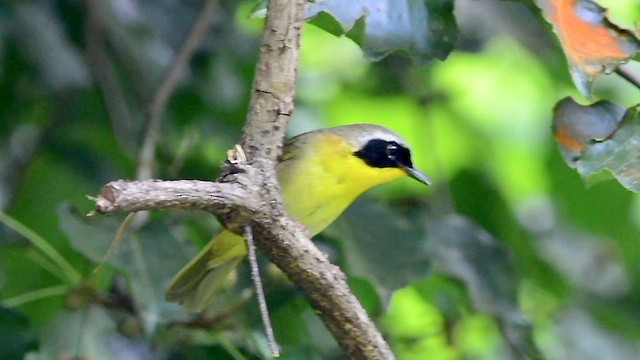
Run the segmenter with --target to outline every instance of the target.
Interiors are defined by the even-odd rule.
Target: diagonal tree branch
[[[136,211],[169,208],[207,209],[219,216],[230,230],[241,233],[247,224],[252,226],[256,245],[303,291],[337,341],[351,359],[394,359],[392,352],[373,322],[347,286],[345,273],[329,262],[327,258],[309,239],[305,228],[288,217],[283,207],[275,170],[275,166],[282,144],[288,122],[293,112],[301,32],[305,12],[306,0],[271,0],[253,88],[250,110],[242,141],[242,148],[246,156],[246,163],[233,162],[227,166],[219,183],[190,182],[186,187],[193,187],[196,193],[166,190],[179,182],[144,181],[134,182],[119,181],[107,184],[96,200],[96,213],[111,213],[121,211]]]
[[[392,352],[373,322],[348,287],[345,274],[329,262],[326,256],[310,241],[302,227],[289,219],[283,207],[275,173],[275,162],[280,150],[288,122],[293,112],[301,33],[305,12],[306,0],[270,0],[267,21],[254,83],[249,117],[245,127],[242,146],[250,164],[259,169],[265,176],[261,192],[263,203],[270,205],[263,214],[258,213],[252,218],[257,225],[254,239],[258,247],[297,285],[302,288],[311,303],[345,352],[353,359],[394,359]]]

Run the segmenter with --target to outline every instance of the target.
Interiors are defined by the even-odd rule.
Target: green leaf
[[[613,131],[611,135],[603,139],[595,139],[586,145],[582,155],[575,162],[574,166],[583,178],[591,182],[602,177],[602,172],[610,172],[618,181],[621,185],[630,190],[636,192],[640,192],[640,122],[638,110],[638,105],[627,110],[622,119],[618,121],[621,125]],[[603,111],[603,105],[596,107],[583,107],[582,111],[591,116],[597,116],[602,123],[612,122],[620,118],[621,111],[618,105],[612,104],[607,111]]]
[[[325,12],[320,12],[315,16],[308,21],[310,23],[335,36],[340,36],[345,34],[345,30],[337,19]],[[360,46],[361,44],[356,41]]]
[[[166,222],[160,220],[151,222],[135,232],[128,234],[122,245],[107,262],[125,271],[131,281],[130,290],[135,302],[136,308],[142,317],[147,331],[152,333],[157,325],[177,320],[183,320],[187,317],[180,305],[166,302],[163,295],[172,276],[194,255],[174,238]],[[119,226],[119,221],[114,218],[88,218],[77,213],[68,206],[64,206],[59,209],[60,224],[69,237],[73,247],[94,261],[101,261],[108,250]]]
[[[369,315],[374,316],[379,313],[382,307],[381,300],[373,284],[365,279],[354,276],[350,276],[348,279],[349,286]]]
[[[532,328],[527,318],[520,312],[517,297],[518,280],[514,260],[508,250],[489,233],[466,217],[458,215],[449,215],[443,218],[437,218],[429,221],[427,247],[433,260],[434,270],[454,277],[462,281],[467,287],[475,308],[493,315],[500,324],[503,335],[512,352],[516,358],[539,358],[540,354],[533,340]]]
[[[457,34],[457,29],[453,13],[453,0],[354,0],[350,1],[332,0],[324,0],[309,3],[307,15],[312,23],[335,35],[346,34],[362,47],[367,57],[372,60],[378,60],[389,54],[398,50],[404,50],[417,62],[423,64],[436,58],[445,59],[454,46]]]
[[[0,222],[12,229],[24,237],[49,260],[56,265],[59,270],[64,276],[64,280],[71,285],[76,285],[81,281],[82,277],[75,269],[56,249],[51,243],[20,222],[1,211],[0,212]]]
[[[39,353],[40,359],[62,359],[66,358],[73,359],[115,360],[125,358],[146,359],[157,358],[152,349],[145,343],[125,337],[118,332],[117,325],[107,311],[97,306],[93,306],[85,309],[61,314],[43,333]]]
[[[589,145],[586,150],[583,157],[576,163],[576,167],[581,176],[588,180],[593,180],[595,176],[604,171],[609,171],[618,181],[621,185],[630,190],[636,192],[640,192],[640,122],[638,116],[638,108],[634,107],[627,110],[622,120],[622,126],[617,130],[613,136],[601,142],[595,142]]]
[[[379,291],[383,298],[388,298],[391,292],[426,276],[428,268],[428,256],[424,247],[424,228],[422,224],[423,213],[419,210],[409,214],[399,213],[398,209],[392,208],[379,202],[366,199],[361,199],[347,210],[326,233],[339,238],[344,242],[346,260],[344,265],[348,267],[348,272],[370,280],[379,287]]]
[[[293,293],[282,292],[281,295],[287,295],[287,301],[279,307],[271,307],[270,309],[277,341],[282,348],[281,359],[329,359],[330,355],[339,350],[336,342],[315,312],[306,300]]]
[[[516,218],[510,205],[492,181],[482,173],[474,171],[462,171],[450,182],[453,204],[458,213],[468,217],[477,223],[494,236],[502,240],[514,253],[520,272],[529,280],[533,280],[536,284],[559,297],[568,294],[568,285],[563,282],[561,277],[539,254],[536,248],[535,237],[523,228],[521,221],[529,226],[540,221],[545,221],[539,216],[528,216],[522,220]]]
[[[0,359],[13,360],[23,359],[28,351],[35,349],[36,345],[35,339],[30,332],[28,319],[20,313],[14,310],[0,307]]]
[[[415,287],[411,286],[395,292],[391,300],[388,311],[381,324],[387,334],[396,354],[402,359],[409,359],[413,360],[424,359],[451,360],[459,358],[454,348],[447,338],[448,333],[446,320],[437,307],[425,299]]]
[[[308,328],[303,318],[303,313],[309,310],[308,304],[299,298],[288,302],[277,309],[273,309],[271,315],[275,332],[276,332],[279,344],[282,346],[297,345],[305,344],[306,347],[313,341]]]

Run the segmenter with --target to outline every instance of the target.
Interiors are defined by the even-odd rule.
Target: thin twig
[[[63,296],[69,293],[70,287],[67,285],[59,285],[50,287],[38,289],[27,293],[24,293],[14,297],[2,300],[1,302],[2,306],[9,308],[17,307],[25,304],[31,302],[38,300],[55,296]]]
[[[172,63],[166,75],[151,100],[147,109],[147,128],[144,140],[139,153],[139,161],[137,175],[137,180],[144,180],[152,178],[154,173],[154,165],[157,141],[158,141],[162,116],[169,99],[173,93],[188,63],[198,46],[202,41],[208,31],[213,13],[217,5],[217,0],[206,0],[197,18],[191,28],[181,48]]]
[[[65,257],[61,255],[52,244],[31,229],[2,211],[0,211],[0,223],[5,225],[14,231],[26,238],[32,245],[43,253],[49,259],[58,266],[59,270],[64,274],[67,284],[72,285],[78,285],[82,280],[82,276]]]
[[[222,312],[212,317],[202,317],[198,316],[186,321],[176,321],[169,324],[193,328],[206,329],[204,330],[221,329],[232,327],[240,312],[244,310],[250,303],[253,299],[253,295],[252,291],[244,291],[239,295],[239,299],[232,304]]]
[[[626,80],[637,88],[640,89],[640,78],[634,73],[631,70],[624,66],[619,66],[615,71],[617,74]]]
[[[125,96],[123,88],[117,76],[115,67],[107,53],[103,19],[101,15],[102,11],[99,0],[89,0],[87,4],[88,18],[85,25],[84,33],[87,43],[87,57],[90,64],[90,68],[104,99],[109,119],[112,125],[118,141],[124,149],[134,149],[134,140],[132,134],[133,115]]]
[[[114,238],[107,252],[100,261],[93,271],[93,274],[97,274],[99,270],[103,267],[105,263],[113,257],[129,232],[132,223],[137,213],[129,213],[125,219],[120,225]]]
[[[250,266],[252,282],[253,281],[260,312],[272,357],[279,357],[280,353],[278,345],[276,341],[270,319],[267,305],[260,275],[252,229],[250,225],[245,225],[244,236],[247,242],[248,252],[248,258]]]

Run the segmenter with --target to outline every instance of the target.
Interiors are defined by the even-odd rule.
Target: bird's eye
[[[386,154],[389,159],[395,160],[399,152],[399,150],[398,145],[397,145],[393,143],[389,143],[386,148]]]

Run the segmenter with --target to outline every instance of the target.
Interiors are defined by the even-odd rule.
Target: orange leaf
[[[536,0],[537,4],[543,11],[548,21],[552,24],[567,57],[574,82],[580,91],[587,96],[590,96],[590,87],[596,77],[612,72],[620,65],[626,62],[640,50],[640,41],[632,32],[618,27],[609,21],[606,15],[606,10],[591,0]]]

